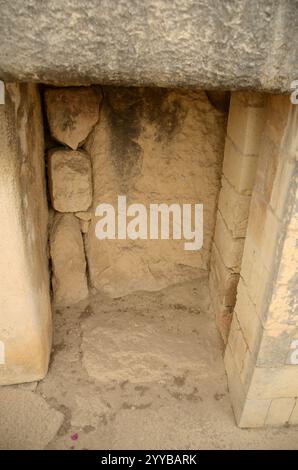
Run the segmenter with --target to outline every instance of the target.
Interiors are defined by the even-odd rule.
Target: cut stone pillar
[[[266,100],[264,95],[250,92],[233,92],[231,98],[226,140],[223,165],[222,186],[219,198],[215,231],[212,251],[210,273],[210,284],[217,325],[225,342],[227,341],[233,310],[236,300],[236,293],[248,221],[251,196],[255,180],[260,141],[265,121]]]
[[[45,187],[43,131],[42,118],[38,88],[34,85],[7,84],[5,104],[0,106],[0,210],[1,226],[0,249],[1,256],[0,265],[0,338],[1,343],[0,384],[8,384],[33,381],[43,378],[47,371],[51,342],[51,313],[49,289],[47,247],[47,222],[48,214]]]
[[[298,262],[297,245],[298,230],[297,191],[298,120],[298,108],[290,103],[289,96],[271,96],[268,101],[264,133],[261,141],[256,179],[252,198],[236,303],[225,355],[225,361],[231,398],[237,422],[242,427],[254,427],[268,425],[298,424],[298,323],[297,300],[297,266]]]

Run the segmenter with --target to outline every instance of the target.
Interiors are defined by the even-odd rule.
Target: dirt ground
[[[48,375],[41,382],[0,388],[0,449],[239,449],[298,449],[298,428],[269,428],[254,430],[242,430],[236,427],[229,398],[222,356],[223,352],[222,344],[216,330],[209,300],[207,280],[201,279],[187,284],[176,285],[154,293],[142,292],[115,299],[98,295],[74,307],[56,311],[53,351]]]

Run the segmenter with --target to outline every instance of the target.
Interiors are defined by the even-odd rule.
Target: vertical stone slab
[[[44,163],[44,151],[42,117],[38,88],[34,85],[22,84],[6,84],[6,104],[0,106],[0,214],[1,226],[0,249],[0,340],[3,346],[4,352],[0,366],[0,384],[8,384],[33,381],[43,378],[47,371],[51,344],[51,312],[49,288],[47,249],[47,221],[48,215],[45,186]]]
[[[104,87],[104,98],[99,121],[86,143],[85,149],[91,155],[94,187],[92,218],[86,240],[86,249],[91,287],[115,297],[139,290],[158,290],[171,284],[202,277],[208,274],[220,179],[226,122],[226,113],[213,107],[205,92],[143,88]],[[108,203],[116,207],[119,194],[127,197],[127,204],[140,203],[149,209],[150,204],[193,204],[202,203],[204,207],[204,237],[202,250],[186,251],[184,247],[184,239],[176,240],[170,235],[170,240],[130,239],[118,239],[117,229],[115,240],[97,240],[94,228],[99,219],[94,213],[99,203]]]
[[[234,315],[225,355],[225,361],[232,402],[237,422],[242,427],[253,427],[271,425],[297,424],[295,413],[296,399],[298,395],[298,350],[297,271],[298,260],[297,255],[298,221],[297,198],[298,108],[290,103],[289,96],[273,96],[268,99],[266,122],[261,144],[255,185],[253,191],[246,239],[240,275],[240,281]]]

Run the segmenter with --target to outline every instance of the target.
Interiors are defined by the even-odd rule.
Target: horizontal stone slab
[[[297,79],[297,49],[293,45],[298,43],[297,12],[297,1],[268,2],[236,0],[227,2],[203,0],[156,1],[152,0],[145,2],[112,0],[100,3],[96,0],[67,0],[63,2],[48,2],[15,0],[0,3],[0,79],[8,81],[15,80],[77,85],[94,83],[103,84],[173,86],[187,86],[208,89],[250,89],[281,92],[289,91],[292,81]]]

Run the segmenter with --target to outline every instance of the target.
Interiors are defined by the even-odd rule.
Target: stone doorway
[[[5,349],[5,361],[0,366],[0,380],[3,385],[41,380],[47,373],[52,341],[51,306],[63,309],[92,298],[100,311],[97,295],[121,299],[141,291],[158,292],[181,283],[191,284],[192,294],[185,295],[190,303],[174,301],[162,307],[183,319],[183,313],[193,328],[196,308],[191,299],[193,294],[205,293],[209,277],[210,295],[217,324],[225,345],[224,358],[232,404],[237,422],[242,428],[269,425],[297,424],[297,378],[294,346],[297,335],[297,319],[294,300],[295,236],[295,180],[297,145],[297,112],[287,96],[267,95],[249,92],[232,92],[229,107],[226,93],[178,90],[102,87],[39,87],[32,84],[6,84],[6,105],[1,107],[1,189],[3,232],[1,243],[3,293],[0,297],[1,307],[0,331]],[[195,254],[182,251],[180,241],[145,241],[109,240],[99,243],[94,236],[94,203],[115,201],[118,194],[128,195],[131,202],[202,202],[204,206],[204,248]],[[117,370],[122,383],[133,382],[131,375],[146,374],[146,359],[140,370],[131,355],[132,368],[128,371],[124,364]],[[88,369],[96,376],[108,373],[111,367],[99,367],[88,349]],[[85,307],[79,314],[87,317],[89,327],[85,340],[92,336],[92,313]],[[208,311],[203,294],[197,309]],[[196,400],[199,395],[193,388],[184,392]],[[162,370],[163,362],[157,361],[151,372]],[[175,370],[176,383],[187,379]],[[121,310],[121,300],[115,300],[112,308]],[[142,299],[130,297],[137,304],[146,305]],[[92,347],[104,337],[98,334]],[[124,347],[128,339],[118,336]]]

